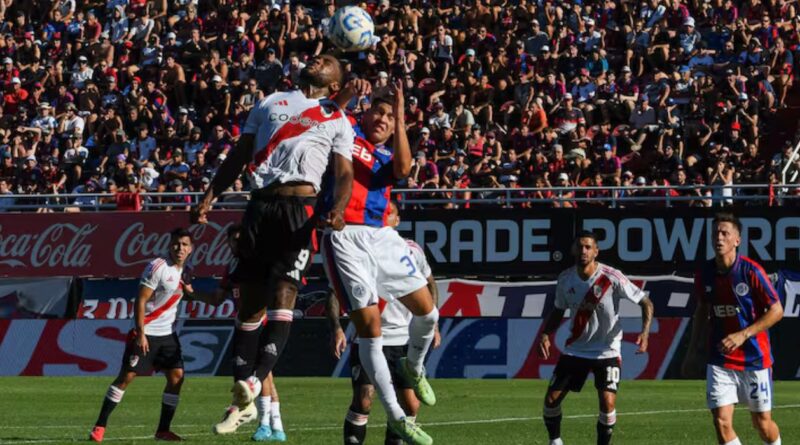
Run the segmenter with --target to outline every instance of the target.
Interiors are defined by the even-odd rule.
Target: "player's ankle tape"
[[[289,309],[276,309],[278,310],[267,311],[268,322],[280,321],[287,322],[293,322],[293,311]]]
[[[616,410],[606,413],[601,412],[598,417],[598,422],[603,425],[609,426],[613,426],[616,422]]]
[[[543,410],[543,416],[547,418],[552,418],[557,417],[562,415],[561,405],[559,405],[555,407],[549,407],[545,406]]]
[[[346,417],[347,422],[357,426],[365,426],[368,422],[369,414],[364,414],[352,411],[353,410],[348,410]]]

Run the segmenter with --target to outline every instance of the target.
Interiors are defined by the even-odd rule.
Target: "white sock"
[[[360,360],[363,367],[378,392],[379,398],[386,411],[388,418],[396,421],[401,419],[406,416],[403,410],[399,405],[394,387],[392,383],[390,370],[386,359],[382,350],[382,337],[375,338],[359,338],[358,343]]]
[[[439,317],[438,309],[434,307],[432,311],[424,316],[414,316],[409,326],[409,334],[408,361],[418,375],[424,372],[423,366],[425,357],[431,345],[434,335],[434,329]]]
[[[551,440],[549,443],[549,445],[563,445],[563,442],[561,438],[559,438],[557,439]]]
[[[270,426],[271,412],[270,408],[271,402],[271,396],[259,396],[256,400],[256,406],[258,411],[259,417],[259,424],[263,426]]]
[[[734,439],[722,445],[742,445],[738,437]]]
[[[271,428],[276,431],[284,431],[284,428],[282,422],[280,410],[280,402],[271,402],[270,413],[270,420]]]
[[[781,440],[780,436],[773,442],[765,442],[765,445],[781,445]]]

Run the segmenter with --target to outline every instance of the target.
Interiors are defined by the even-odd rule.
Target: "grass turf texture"
[[[434,408],[422,407],[419,419],[437,443],[451,445],[474,444],[488,445],[547,444],[547,435],[540,416],[546,381],[516,380],[431,380],[439,402]],[[70,378],[35,378],[0,378],[0,444],[66,443],[86,441],[111,378],[74,377]],[[614,435],[614,444],[713,444],[715,440],[709,414],[705,408],[705,383],[700,381],[623,381],[617,408],[619,416]],[[341,444],[341,425],[350,401],[350,380],[325,378],[277,378],[283,418],[291,444]],[[205,378],[189,377],[185,383],[172,430],[196,444],[219,444],[248,443],[256,422],[243,426],[235,436],[213,436],[210,427],[220,419],[229,400],[230,377]],[[163,376],[138,378],[110,418],[105,441],[116,444],[150,442],[159,416]],[[563,438],[568,445],[594,444],[597,409],[596,394],[590,381],[582,393],[570,395],[564,403]],[[774,415],[782,431],[783,443],[800,443],[800,382],[775,382]],[[368,444],[383,444],[385,417],[376,399],[367,440]],[[734,424],[744,444],[761,443],[750,425],[749,414],[739,407]]]

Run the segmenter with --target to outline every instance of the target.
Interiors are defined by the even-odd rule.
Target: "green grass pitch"
[[[422,407],[419,419],[437,444],[526,445],[547,443],[546,431],[540,418],[545,381],[519,380],[432,380],[438,399],[437,407]],[[0,378],[0,444],[60,444],[86,441],[111,378],[29,378]],[[705,383],[700,381],[624,381],[621,386],[617,410],[619,414],[614,444],[714,444],[715,440],[709,414],[705,408]],[[316,445],[340,444],[342,419],[349,405],[350,385],[347,379],[315,378],[277,378],[277,384],[281,397],[282,413],[290,444]],[[230,378],[220,377],[206,378],[188,377],[172,429],[194,444],[219,444],[250,443],[249,437],[255,429],[254,423],[243,426],[238,434],[230,436],[213,436],[210,426],[220,419],[229,397]],[[150,443],[158,419],[163,377],[140,377],[129,388],[121,404],[111,416],[105,440],[112,444]],[[570,394],[564,404],[563,438],[567,445],[594,444],[597,401],[590,382],[581,394]],[[800,382],[775,382],[774,415],[782,431],[783,444],[800,443]],[[749,416],[742,408],[736,414],[736,427],[743,444],[761,444],[750,425]],[[376,400],[367,440],[367,444],[383,444],[384,416]]]

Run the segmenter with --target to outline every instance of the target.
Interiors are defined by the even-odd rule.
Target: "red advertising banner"
[[[138,277],[147,263],[155,257],[167,255],[169,232],[177,227],[190,225],[188,212],[87,212],[70,214],[0,214],[0,277],[81,276]],[[189,261],[198,276],[222,275],[230,259],[230,251],[226,242],[226,229],[241,219],[241,211],[216,211],[211,214],[207,225],[193,225],[190,229],[194,239],[194,251]]]

